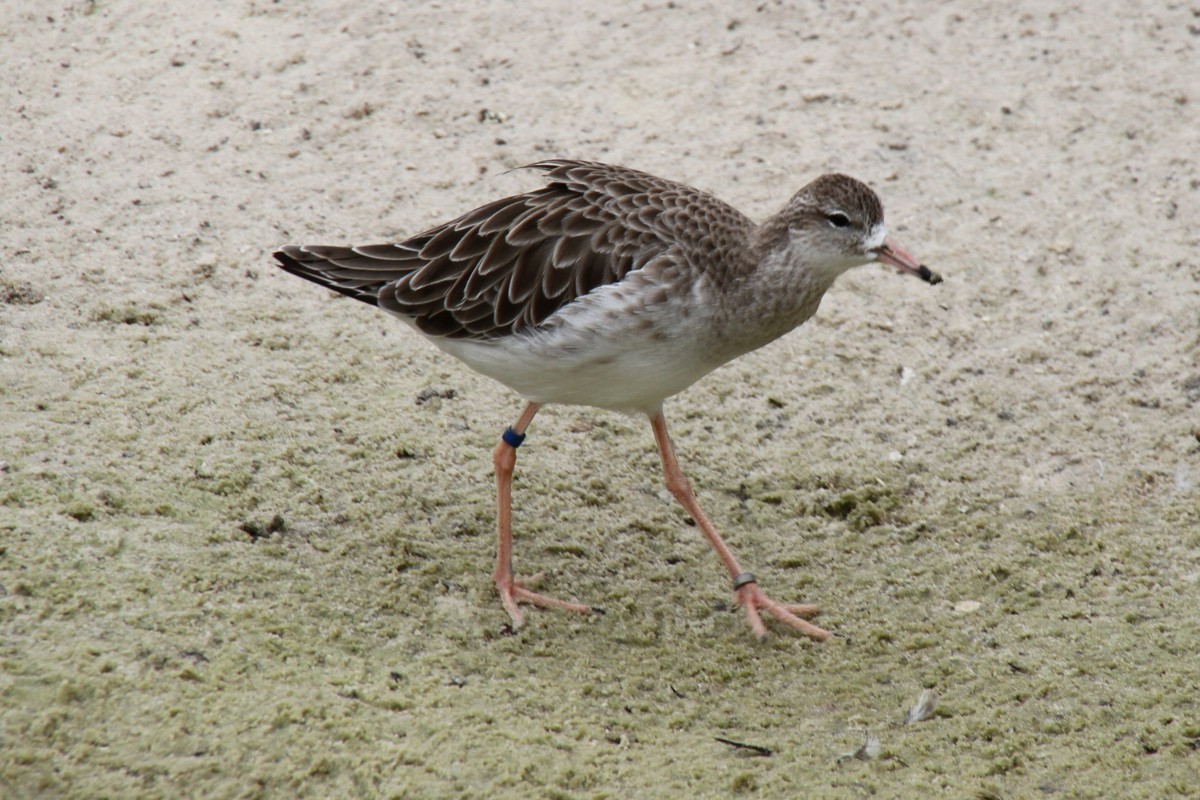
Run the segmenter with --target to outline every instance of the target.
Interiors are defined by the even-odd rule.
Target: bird
[[[763,613],[818,642],[831,634],[810,621],[820,612],[813,605],[778,602],[764,592],[753,573],[743,568],[699,503],[677,459],[664,414],[664,402],[719,367],[786,334],[809,319],[836,278],[853,267],[878,262],[936,285],[943,279],[888,237],[881,201],[868,185],[842,173],[823,174],[800,188],[778,212],[759,223],[707,192],[631,168],[583,160],[549,159],[523,167],[541,173],[540,188],[495,200],[408,239],[360,246],[287,245],[273,254],[282,270],[397,316],[442,350],[521,395],[526,405],[492,451],[497,491],[497,546],[493,582],[514,629],[525,625],[521,605],[589,614],[603,609],[537,592],[514,574],[511,488],[517,453],[538,410],[549,404],[579,405],[648,416],[668,490],[694,520],[730,576],[734,598],[757,639],[767,637]]]

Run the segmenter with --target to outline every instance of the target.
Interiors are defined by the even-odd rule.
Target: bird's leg
[[[517,606],[520,601],[544,608],[555,608],[589,614],[593,609],[586,605],[564,601],[533,592],[514,579],[512,566],[511,495],[512,476],[516,458],[516,449],[525,438],[525,431],[539,409],[538,403],[529,403],[513,426],[505,431],[494,452],[494,463],[496,475],[498,502],[498,537],[497,558],[493,578],[503,604],[517,629],[524,624],[523,615]]]
[[[667,488],[694,520],[718,555],[732,579],[737,603],[745,609],[752,631],[760,640],[768,634],[759,614],[760,609],[818,642],[829,637],[829,632],[806,621],[818,613],[814,606],[785,604],[774,601],[763,592],[750,572],[744,572],[733,554],[700,506],[687,479],[680,468],[667,430],[664,416],[660,413],[651,416],[651,423],[663,466]]]

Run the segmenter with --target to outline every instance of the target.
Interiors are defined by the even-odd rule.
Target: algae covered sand
[[[365,4],[6,2],[0,12],[4,104],[0,284],[0,796],[8,797],[1184,797],[1200,795],[1200,257],[1195,11],[1187,7],[884,4],[869,11],[801,3]],[[785,633],[754,642],[711,552],[664,489],[645,420],[556,407],[539,414],[518,461],[515,492],[516,566],[556,594],[604,606],[604,617],[536,612],[514,636],[490,584],[494,515],[490,450],[521,400],[456,363],[389,318],[273,270],[268,253],[284,242],[367,242],[413,232],[536,180],[511,168],[552,155],[618,162],[701,186],[761,219],[813,175],[840,169],[875,186],[895,236],[947,278],[936,288],[869,266],[842,278],[809,325],[708,377],[666,408],[682,462],[710,515],[774,597],[819,604],[834,638],[821,646]],[[937,693],[927,719],[904,724],[923,689]]]

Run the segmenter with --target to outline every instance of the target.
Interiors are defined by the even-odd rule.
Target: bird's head
[[[930,284],[941,283],[941,277],[919,262],[909,253],[887,237],[882,204],[874,191],[860,181],[842,174],[826,174],[815,179],[797,192],[781,212],[764,225],[764,233],[775,239],[774,246],[784,248],[807,268],[824,273],[829,282],[850,268],[878,261],[919,277]]]

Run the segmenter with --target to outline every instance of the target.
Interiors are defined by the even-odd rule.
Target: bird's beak
[[[901,271],[915,275],[931,285],[939,284],[943,280],[941,276],[918,262],[912,255],[889,239],[873,251],[878,261],[895,267]]]

